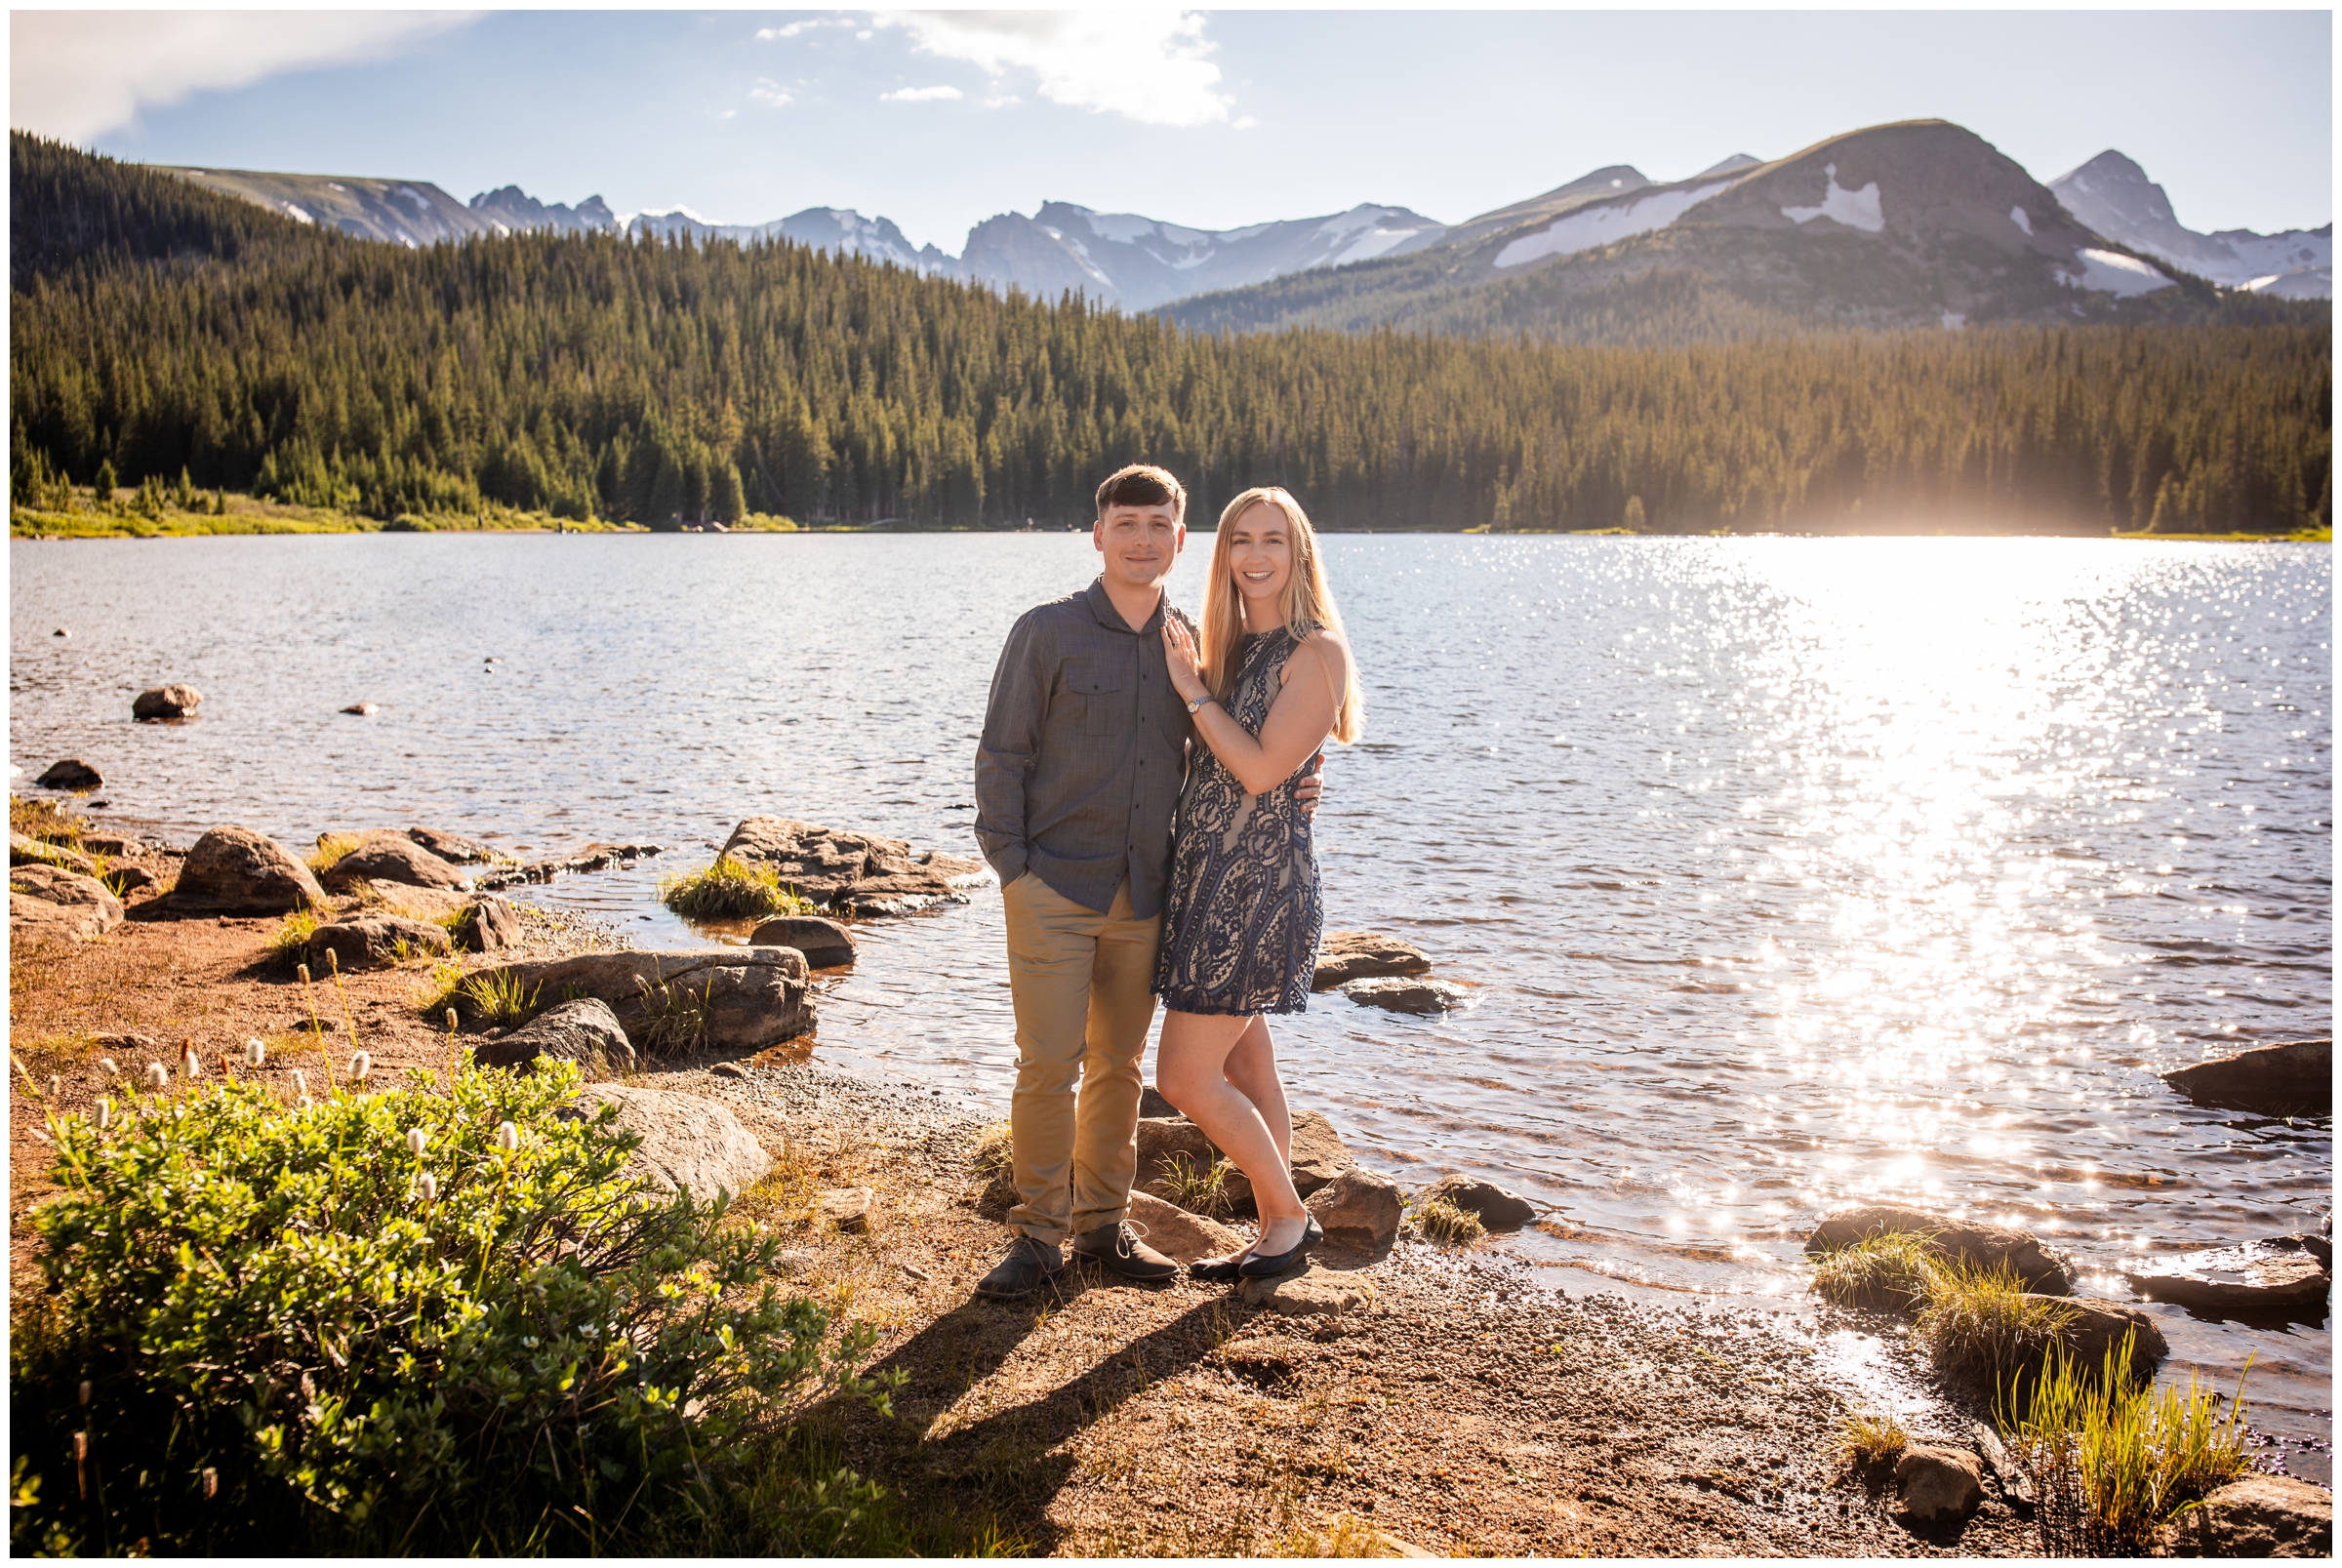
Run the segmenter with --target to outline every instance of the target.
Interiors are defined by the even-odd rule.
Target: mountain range
[[[1450,225],[1401,207],[1363,204],[1342,213],[1214,231],[1055,201],[975,224],[957,256],[911,242],[890,219],[820,207],[753,225],[717,222],[684,208],[620,215],[596,194],[573,205],[547,204],[511,185],[460,202],[430,181],[178,168],[166,171],[308,222],[410,247],[519,231],[603,232],[751,242],[778,239],[1048,298],[1070,289],[1128,310],[1159,309],[1192,327],[1255,330],[1294,325],[1512,333],[1588,341],[1741,337],[1833,326],[1958,326],[1967,322],[2194,316],[2219,297],[2197,280],[2287,301],[2331,298],[2331,225],[2316,231],[2197,233],[2180,225],[2164,193],[2132,160],[2112,149],[2044,186],[1980,138],[1949,122],[1920,121],[1862,129],[1771,161],[1737,152],[1685,181],[1655,182],[1630,165],[1605,166],[1541,194]]]

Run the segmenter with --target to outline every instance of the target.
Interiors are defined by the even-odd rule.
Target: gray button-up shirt
[[[1085,591],[1034,608],[1019,619],[1007,638],[994,676],[975,764],[976,838],[1004,888],[1029,868],[1053,890],[1094,911],[1106,912],[1127,878],[1134,915],[1147,918],[1161,911],[1169,870],[1172,824],[1192,730],[1190,713],[1169,681],[1160,632],[1165,612],[1187,618],[1163,600],[1145,625],[1133,631],[1116,611],[1100,578]]]

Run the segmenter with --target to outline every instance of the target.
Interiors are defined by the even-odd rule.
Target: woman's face
[[[1230,527],[1226,557],[1237,590],[1244,599],[1268,612],[1267,624],[1273,625],[1281,617],[1276,609],[1293,571],[1294,557],[1291,526],[1280,508],[1267,503],[1255,503],[1240,513]],[[1247,623],[1262,624],[1257,615],[1247,614]]]

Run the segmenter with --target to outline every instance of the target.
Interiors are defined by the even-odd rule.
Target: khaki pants
[[[1015,1184],[1021,1200],[1007,1222],[1038,1240],[1053,1243],[1125,1219],[1136,1167],[1136,1120],[1142,1090],[1141,1063],[1155,1006],[1151,990],[1160,933],[1161,917],[1134,918],[1126,882],[1105,915],[1081,906],[1028,872],[1002,891],[1019,1060],[1011,1118]]]

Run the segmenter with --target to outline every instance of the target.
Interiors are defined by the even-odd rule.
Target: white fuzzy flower
[[[358,1051],[352,1055],[349,1064],[349,1074],[353,1082],[364,1083],[371,1068],[371,1057],[366,1051]]]
[[[110,1099],[103,1099],[99,1103],[97,1124],[101,1131],[109,1130],[113,1106]]]
[[[406,1134],[406,1144],[410,1153],[418,1157],[423,1155],[427,1146],[428,1136],[423,1128],[413,1128]]]
[[[109,1057],[101,1057],[98,1065],[104,1075],[110,1078],[119,1075],[120,1069],[114,1061]]]
[[[519,1141],[517,1127],[512,1121],[506,1120],[500,1123],[496,1137],[497,1144],[500,1149],[509,1152],[517,1150]]]
[[[305,1111],[309,1109],[314,1106],[311,1097],[304,1093],[300,1096],[298,1103],[299,1108]]]
[[[245,1058],[247,1066],[254,1069],[259,1069],[264,1065],[266,1054],[264,1042],[259,1038],[255,1037],[247,1040]]]
[[[184,1051],[182,1063],[183,1075],[191,1080],[201,1074],[201,1065],[196,1052],[190,1047]]]
[[[166,1090],[170,1083],[170,1072],[160,1062],[149,1063],[146,1075],[151,1088],[158,1092]]]
[[[417,1185],[418,1193],[425,1205],[434,1204],[438,1196],[438,1183],[435,1175],[425,1172],[419,1177]]]
[[[301,1069],[294,1069],[291,1075],[297,1094],[305,1099],[307,1095],[307,1088],[305,1080],[305,1073]]]

